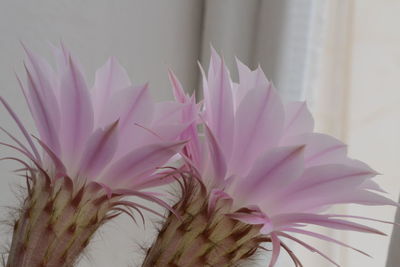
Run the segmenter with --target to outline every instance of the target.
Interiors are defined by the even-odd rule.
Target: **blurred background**
[[[102,0],[42,1],[0,0],[0,92],[33,130],[33,124],[16,81],[14,71],[22,73],[23,50],[19,44],[20,39],[34,50],[50,58],[49,42],[55,44],[62,40],[80,60],[86,71],[89,84],[93,81],[95,69],[104,63],[108,56],[115,55],[127,69],[133,82],[138,84],[149,81],[154,96],[159,99],[172,98],[166,73],[168,66],[174,70],[189,92],[199,89],[199,75],[197,60],[207,66],[211,44],[222,54],[236,79],[235,56],[253,68],[260,64],[268,76],[274,83],[285,100],[307,100],[316,122],[317,131],[333,135],[349,144],[349,155],[364,161],[383,174],[376,179],[393,199],[397,199],[400,191],[400,85],[400,0],[394,0],[185,0],[128,0],[112,1]],[[140,246],[150,244],[154,229],[151,222],[144,228],[132,227],[129,219],[122,218],[103,228],[78,266],[139,266]],[[328,234],[365,251],[374,257],[369,258],[355,252],[325,243],[314,241],[318,248],[329,254],[343,266],[400,267],[400,229],[392,231],[392,226],[370,223],[387,233],[389,237],[378,237],[369,235],[321,230]],[[0,162],[0,220],[6,218],[7,206],[14,205],[16,199],[14,190],[21,181],[11,172],[16,166],[8,162]],[[354,215],[368,215],[383,220],[394,220],[396,211],[392,207],[364,208],[357,206],[337,206],[336,211]],[[322,258],[298,247],[293,247],[306,267],[330,266]],[[0,110],[0,125],[13,131],[19,137],[15,126],[5,112]],[[4,226],[0,234],[0,245],[5,246],[10,238],[9,231]],[[285,256],[278,262],[280,267],[293,266]],[[1,147],[0,157],[10,153]]]

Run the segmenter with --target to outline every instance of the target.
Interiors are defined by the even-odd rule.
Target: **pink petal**
[[[68,68],[62,76],[61,83],[61,109],[63,116],[61,136],[63,153],[66,159],[66,161],[72,164],[78,159],[82,149],[93,128],[93,114],[92,105],[88,90],[83,76],[76,66],[71,57],[69,59]]]
[[[28,60],[25,66],[28,78],[28,93],[22,88],[27,99],[28,104],[42,140],[44,142],[58,155],[60,155],[60,145],[58,137],[58,133],[60,122],[60,113],[57,100],[54,91],[54,82],[51,81],[54,75],[51,69],[45,61],[33,53],[25,47],[24,48],[28,56]]]
[[[298,147],[284,147],[272,149],[260,157],[255,163],[249,174],[237,183],[234,195],[242,199],[250,201],[255,201],[257,204],[261,201],[266,201],[266,197],[286,186],[291,181],[297,179],[302,174],[303,168],[303,153],[304,147],[300,146]]]
[[[205,123],[205,130],[206,140],[208,145],[210,161],[210,165],[212,166],[212,170],[215,181],[217,184],[216,186],[223,183],[225,179],[227,169],[226,162],[223,152],[219,144],[211,131],[207,125]]]
[[[337,229],[342,230],[347,230],[361,232],[372,233],[381,235],[385,235],[384,233],[373,228],[367,226],[352,222],[338,219],[333,219],[326,215],[311,214],[305,213],[292,213],[288,214],[284,214],[275,216],[271,218],[272,222],[276,229],[284,228],[290,226],[294,223],[303,223],[317,225],[329,228]]]
[[[4,129],[4,128],[0,126],[0,130],[4,132],[7,136],[15,142],[19,147],[20,148],[26,152],[31,158],[35,158],[35,157],[27,147],[21,142],[16,138],[8,131]]]
[[[370,257],[370,255],[358,249],[340,241],[332,238],[328,236],[323,235],[313,232],[305,230],[303,230],[295,228],[289,228],[284,230],[287,231],[302,234],[316,238],[333,243],[340,245],[344,247],[350,248],[360,253],[369,257]]]
[[[281,243],[277,235],[273,233],[270,234],[271,237],[273,250],[272,248],[272,254],[270,262],[269,267],[274,267],[278,259],[280,252]]]
[[[55,178],[60,178],[67,175],[67,171],[64,165],[58,156],[52,151],[50,147],[47,146],[44,142],[39,139],[35,137],[35,138],[53,162],[55,169]],[[50,166],[45,166],[48,167]]]
[[[35,157],[33,157],[29,152],[30,157],[32,158],[39,163],[41,163],[41,158],[38,151],[33,142],[31,138],[23,124],[20,120],[16,114],[5,100],[0,96],[0,101],[6,109],[17,125],[21,132],[24,136],[32,150]]]
[[[281,232],[277,232],[278,235],[281,236],[285,237],[294,241],[298,243],[312,252],[316,252],[317,253],[326,259],[333,264],[338,267],[340,267],[340,265],[335,262],[326,255],[317,249],[298,239],[285,233]]]
[[[344,143],[330,136],[324,134],[316,133],[309,133],[287,138],[285,140],[284,145],[305,145],[305,149],[304,153],[306,166],[312,166],[333,163],[344,163],[347,159],[347,147]]]
[[[234,117],[233,100],[231,82],[228,71],[222,60],[214,50],[212,52],[208,77],[208,84],[204,88],[204,97],[206,112],[205,118],[216,139],[220,144],[222,150],[223,150],[225,157],[229,157],[231,153],[233,139]]]
[[[157,168],[162,167],[164,163],[168,161],[172,156],[178,153],[180,149],[184,146],[185,142],[179,141],[181,142],[168,142],[153,144],[138,148],[129,153],[113,164],[109,167],[105,174],[103,174],[101,179],[104,183],[117,186],[123,182],[128,183],[135,183],[134,179],[139,176],[149,172],[154,172]]]
[[[310,112],[309,111],[305,102],[292,102],[285,105],[285,113],[286,115],[284,132],[285,136],[292,136],[312,132],[314,127],[314,121]]]
[[[199,169],[202,164],[202,153],[197,130],[197,123],[196,121],[198,113],[198,108],[195,102],[194,95],[191,99],[186,95],[183,88],[181,84],[177,78],[172,71],[169,71],[169,76],[173,89],[175,100],[181,103],[187,104],[183,110],[181,122],[185,124],[189,123],[191,124],[186,130],[182,132],[181,139],[185,140],[189,140],[183,151],[185,155],[189,157],[192,163]]]
[[[284,120],[284,113],[283,106],[277,93],[273,87],[271,86],[250,90],[241,103],[236,113],[234,140],[234,147],[230,165],[232,166],[233,172],[244,176],[255,160],[265,151],[276,145],[282,133]]]
[[[110,126],[106,129],[99,129],[92,134],[88,140],[85,150],[82,157],[81,162],[80,173],[89,179],[94,180],[111,160],[116,150],[117,146],[117,126],[118,122],[116,122]]]
[[[184,109],[186,111],[188,107],[192,107],[190,103],[179,103],[171,101],[168,101],[164,102],[160,102],[155,105],[155,111],[154,115],[153,124],[159,124],[178,123],[182,122]],[[193,122],[194,118],[194,116],[192,116],[190,122],[188,119],[187,123]]]
[[[173,70],[169,70],[168,73],[169,79],[172,86],[175,99],[180,103],[185,103],[186,101],[186,95],[184,90],[180,82],[172,71]]]
[[[305,170],[302,176],[292,184],[281,192],[277,200],[268,204],[275,209],[273,210],[284,212],[299,211],[303,211],[330,203],[341,203],[346,197],[346,195],[352,195],[364,181],[376,175],[374,171],[369,168],[363,168],[337,164],[327,165],[314,166]]]
[[[387,193],[387,191],[386,191],[381,188],[379,184],[371,180],[367,180],[363,182],[362,187],[363,188],[368,190],[372,190],[382,193]]]
[[[110,98],[115,91],[127,88],[131,85],[131,83],[126,71],[119,63],[115,57],[110,57],[106,63],[96,72],[95,82],[93,90],[93,96],[94,100],[93,102],[94,108],[96,112],[100,117],[95,120],[98,121],[107,111],[107,104]]]
[[[150,144],[154,143],[170,141],[183,140],[188,140],[188,138],[179,138],[182,134],[189,126],[188,124],[178,123],[173,124],[158,124],[152,125],[148,128],[137,124],[138,129],[135,134],[135,137],[139,137],[141,138],[130,143],[133,148]]]
[[[349,218],[365,220],[369,221],[378,222],[386,224],[388,224],[400,226],[400,224],[390,221],[380,220],[372,218],[360,216],[349,215],[337,214],[324,214],[329,217],[344,218]]]
[[[116,154],[117,159],[135,148],[141,146],[146,143],[148,138],[154,138],[152,133],[146,130],[150,125],[153,118],[154,110],[154,103],[151,98],[149,92],[148,85],[147,84],[137,87],[131,87],[121,90],[114,94],[109,104],[109,108],[107,114],[102,120],[102,124],[112,122],[119,119],[118,131],[120,140],[127,140],[129,145],[120,141]]]
[[[266,87],[270,85],[270,83],[262,70],[260,66],[258,66],[256,70],[252,71],[244,64],[240,61],[241,60],[236,59],[237,66],[239,75],[240,85],[243,89],[244,90],[249,89],[253,89],[259,87]]]
[[[379,206],[384,205],[389,205],[397,207],[400,207],[400,203],[398,203],[388,198],[378,194],[377,193],[364,190],[358,190],[350,194],[342,197],[341,201],[338,203],[354,203],[358,204],[375,206],[375,205]]]
[[[148,124],[151,122],[153,115],[154,104],[151,99],[147,84],[144,85],[128,87],[114,92],[108,101],[105,107],[106,111],[103,115],[103,117],[99,119],[99,125],[102,127],[109,125],[119,119],[119,125],[120,131],[130,127],[133,123]]]

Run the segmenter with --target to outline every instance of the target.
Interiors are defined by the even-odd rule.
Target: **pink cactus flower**
[[[89,89],[78,63],[65,47],[54,48],[57,65],[56,71],[42,58],[25,48],[27,58],[25,64],[27,79],[26,85],[18,79],[30,111],[35,122],[39,136],[33,138],[4,99],[0,98],[1,102],[17,124],[24,136],[28,145],[14,138],[11,133],[2,128],[13,140],[15,144],[1,143],[22,153],[29,161],[13,158],[24,165],[23,171],[26,175],[28,183],[28,195],[22,208],[20,217],[15,223],[12,245],[9,254],[7,266],[71,266],[86,245],[97,228],[105,222],[121,213],[129,213],[132,217],[130,210],[143,211],[156,212],[139,203],[126,200],[123,196],[134,196],[169,207],[166,203],[159,199],[159,194],[145,189],[169,182],[168,171],[161,169],[171,158],[181,150],[185,142],[180,139],[181,132],[188,126],[181,122],[181,114],[187,105],[175,102],[163,102],[155,103],[152,99],[147,85],[133,86],[124,70],[115,58],[111,58],[97,71],[93,88]]]
[[[272,84],[266,77],[260,68],[252,71],[238,60],[239,83],[232,82],[228,70],[221,59],[213,49],[207,77],[203,70],[203,87],[204,99],[203,108],[199,114],[199,125],[195,122],[182,134],[190,140],[184,150],[187,160],[187,168],[192,170],[201,180],[206,189],[207,194],[198,194],[204,199],[201,206],[198,199],[191,196],[186,199],[180,199],[183,204],[175,206],[180,214],[187,214],[188,207],[198,204],[198,209],[193,208],[188,216],[195,213],[200,219],[195,224],[196,216],[181,226],[183,233],[176,233],[181,236],[166,240],[164,236],[168,229],[168,223],[148,254],[148,262],[158,266],[168,263],[173,263],[182,266],[200,266],[205,263],[214,266],[232,266],[252,255],[262,242],[271,242],[273,248],[269,267],[275,266],[282,247],[288,251],[297,266],[301,266],[300,261],[285,244],[285,239],[294,241],[311,251],[318,253],[332,263],[338,266],[333,260],[313,246],[301,240],[296,234],[309,236],[352,248],[343,242],[307,229],[307,225],[315,225],[334,229],[354,231],[384,235],[381,231],[349,220],[356,219],[379,221],[373,218],[326,213],[327,209],[336,204],[351,203],[363,205],[399,205],[395,202],[382,195],[384,191],[371,179],[378,174],[365,163],[348,157],[345,144],[329,135],[313,132],[313,119],[304,102],[292,102],[284,104]],[[170,76],[177,100],[182,103],[192,104],[192,108],[186,108],[182,121],[189,123],[192,115],[197,109],[193,98],[186,96],[177,78],[170,72]],[[202,239],[195,250],[196,243],[192,243],[190,247],[183,245],[177,247],[175,257],[157,256],[168,243],[176,243],[198,233],[196,240]],[[256,227],[257,233],[253,233],[242,225],[231,226],[222,216]],[[211,233],[224,230],[229,232],[217,238]],[[225,249],[216,251],[210,243]],[[204,135],[197,130],[200,125],[204,130]],[[205,218],[201,217],[204,212],[209,213]],[[245,235],[250,241],[243,241]],[[175,252],[165,250],[171,255]],[[219,225],[225,226],[215,230]],[[195,229],[193,225],[201,225]],[[185,253],[185,248],[191,252]]]

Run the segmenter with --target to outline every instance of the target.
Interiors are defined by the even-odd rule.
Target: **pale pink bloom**
[[[213,49],[207,77],[203,72],[204,109],[199,114],[204,130],[204,138],[197,130],[195,123],[185,131],[185,137],[191,137],[191,141],[185,146],[185,153],[210,193],[209,210],[213,209],[217,200],[223,198],[231,199],[233,206],[231,217],[250,224],[262,224],[261,233],[271,237],[273,249],[270,267],[275,265],[285,238],[290,239],[321,255],[337,265],[332,259],[292,234],[300,234],[335,243],[347,247],[351,247],[330,237],[303,228],[308,225],[316,225],[341,230],[347,230],[385,235],[381,231],[345,219],[360,219],[380,221],[371,218],[337,214],[326,214],[326,210],[334,204],[351,203],[365,205],[391,205],[398,206],[398,204],[380,194],[385,192],[371,179],[379,174],[363,162],[348,158],[346,145],[331,136],[313,132],[314,121],[304,102],[292,102],[284,104],[273,85],[266,77],[260,67],[252,71],[238,60],[239,83],[232,83],[228,70],[217,53]],[[192,103],[192,109],[186,108],[188,122],[195,107],[193,99],[184,95],[181,85],[172,73],[170,76],[177,100],[183,103]],[[251,213],[234,212],[241,208],[249,208]]]
[[[57,65],[56,71],[41,57],[24,47],[27,56],[24,64],[27,74],[27,84],[23,83],[18,79],[30,111],[35,122],[39,136],[33,140],[27,130],[3,98],[0,99],[19,127],[29,144],[29,148],[16,139],[16,146],[5,144],[20,151],[39,167],[47,172],[53,180],[69,177],[75,185],[92,184],[101,185],[108,194],[138,195],[164,205],[152,192],[138,191],[168,182],[160,168],[183,148],[184,142],[179,137],[186,126],[181,123],[181,112],[188,105],[168,101],[155,103],[151,98],[148,85],[133,86],[124,68],[112,56],[96,73],[93,88],[89,88],[79,65],[62,44],[61,47],[53,47]]]

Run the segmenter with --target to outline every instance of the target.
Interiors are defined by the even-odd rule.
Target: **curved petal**
[[[312,252],[316,252],[317,253],[321,256],[326,259],[333,264],[338,267],[340,267],[340,265],[338,264],[330,258],[328,256],[317,249],[313,247],[302,241],[301,240],[294,237],[283,232],[277,232],[278,235],[281,236],[285,237],[292,240],[297,243],[301,245],[306,248]]]
[[[285,105],[285,113],[286,115],[284,131],[284,136],[292,136],[312,132],[314,127],[314,121],[310,112],[309,111],[305,102],[291,102]]]
[[[204,92],[205,110],[205,117],[208,124],[216,139],[220,144],[226,158],[228,158],[231,154],[233,138],[234,118],[234,114],[232,90],[231,80],[227,69],[223,61],[213,49],[209,68],[207,85],[203,87]]]
[[[153,172],[160,167],[174,155],[178,153],[180,149],[184,146],[186,142],[181,141],[179,142],[168,142],[153,144],[138,148],[129,153],[113,164],[112,164],[102,176],[101,180],[110,185],[117,185],[129,179],[134,179],[141,175],[143,175],[148,172]],[[132,184],[136,181],[132,180]]]
[[[62,74],[61,83],[61,110],[63,115],[61,137],[62,143],[63,155],[68,163],[73,163],[78,159],[83,147],[93,128],[93,112],[92,105],[87,86],[83,76],[70,56],[66,72]]]
[[[269,87],[257,88],[249,91],[241,103],[236,113],[234,137],[234,146],[230,164],[234,173],[241,175],[245,174],[259,155],[277,144],[282,133],[284,120],[284,113],[283,106],[277,93],[273,87]]]
[[[255,201],[257,205],[261,200],[266,202],[267,197],[271,196],[279,190],[282,190],[287,184],[296,179],[302,174],[303,168],[303,160],[304,146],[300,146],[296,147],[285,147],[272,149],[259,158],[255,163],[249,174],[235,184],[235,193],[234,195],[246,201]]]
[[[131,86],[131,83],[126,71],[119,63],[115,57],[110,57],[107,61],[101,68],[97,70],[95,77],[95,81],[93,91],[93,103],[95,112],[97,116],[96,121],[100,120],[105,112],[107,112],[107,103],[114,92]]]
[[[117,147],[118,142],[117,135],[117,128],[118,120],[106,129],[99,129],[92,134],[88,141],[84,152],[81,161],[80,174],[94,181],[96,177],[112,159]]]
[[[274,226],[276,230],[283,228],[289,227],[294,223],[303,223],[317,225],[330,228],[342,230],[347,230],[361,232],[378,234],[379,235],[387,235],[380,231],[370,227],[360,224],[344,220],[338,219],[334,219],[329,216],[325,215],[312,214],[306,213],[290,213],[288,214],[284,214],[272,217],[271,219]]]
[[[354,247],[335,239],[321,234],[309,231],[295,228],[287,228],[289,229],[285,229],[285,231],[292,232],[309,236],[319,239],[329,242],[337,244],[354,250],[366,256],[371,257],[370,255]]]
[[[209,126],[205,125],[205,133],[208,146],[209,155],[210,159],[210,164],[212,168],[212,172],[214,179],[216,183],[215,186],[221,185],[224,182],[227,170],[226,161],[224,155],[220,146],[218,142],[211,131],[208,127]]]
[[[274,267],[278,259],[280,252],[281,243],[278,237],[275,233],[271,233],[272,247],[272,254],[270,262],[269,267]]]
[[[270,201],[268,210],[275,213],[279,212],[283,213],[288,212],[304,211],[318,207],[322,207],[327,204],[342,203],[348,196],[353,194],[358,191],[359,186],[366,180],[371,178],[377,174],[370,168],[363,168],[338,164],[324,165],[314,166],[306,169],[301,177],[286,188],[278,195],[274,201]]]
[[[342,142],[328,135],[317,133],[306,133],[285,139],[284,145],[305,145],[304,155],[305,161],[306,166],[312,166],[333,163],[343,163],[347,161],[347,146]]]
[[[32,52],[24,46],[24,48],[28,57],[25,67],[28,79],[28,92],[22,87],[37,127],[42,141],[44,142],[59,156],[61,155],[59,139],[58,138],[58,134],[60,123],[60,112],[56,96],[55,95],[54,81],[52,81],[54,74],[48,64],[41,58]]]

